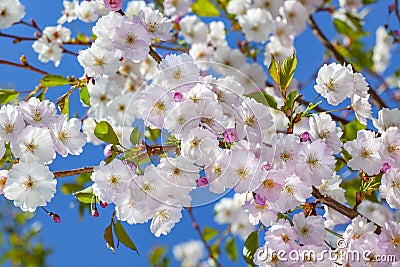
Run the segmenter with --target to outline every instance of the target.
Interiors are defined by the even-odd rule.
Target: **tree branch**
[[[211,247],[208,243],[204,238],[202,232],[198,223],[194,216],[193,212],[192,211],[192,207],[187,207],[187,209],[186,209],[192,222],[192,224],[208,252],[209,256],[215,263],[217,267],[222,267],[222,266],[217,260],[214,256],[212,252]]]
[[[0,64],[8,65],[17,67],[33,71],[43,75],[47,75],[48,73],[44,71],[32,66],[27,63],[28,64],[22,64],[0,59]]]
[[[350,208],[331,198],[332,197],[322,195],[320,191],[315,187],[313,185],[312,190],[313,188],[312,194],[320,203],[325,205],[344,215],[349,218],[352,219],[356,218],[358,216],[365,217],[356,210]],[[375,233],[379,235],[381,231],[381,226],[380,226],[373,222],[376,226],[377,227],[375,231]],[[366,218],[369,223],[370,222],[372,221],[367,218]]]
[[[346,61],[343,55],[342,56],[339,52],[332,44],[325,35],[317,24],[312,15],[310,15],[308,20],[309,24],[313,30],[313,32],[321,42],[333,55],[336,60],[341,64],[345,63]],[[387,105],[377,93],[375,89],[370,86],[370,90],[369,91],[371,95],[372,100],[376,103],[375,104],[378,108],[387,107]]]
[[[69,170],[59,171],[53,172],[54,176],[54,178],[59,178],[76,175],[82,174],[91,173],[94,171],[94,167],[83,167],[81,168]]]
[[[153,49],[154,48],[150,46],[149,54],[157,63],[161,63],[162,59],[162,57]]]

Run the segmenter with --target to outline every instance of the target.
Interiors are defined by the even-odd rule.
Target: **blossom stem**
[[[161,63],[162,59],[162,57],[155,51],[153,47],[150,46],[149,54],[157,63]]]
[[[194,216],[192,209],[192,207],[187,207],[187,209],[186,209],[192,222],[192,224],[198,234],[206,249],[208,251],[209,257],[210,258],[214,261],[217,267],[222,267],[222,266],[217,260],[212,251],[211,247],[207,241],[205,240],[200,227],[195,217]]]
[[[13,35],[0,32],[0,36],[9,38],[16,39],[14,40],[18,42],[21,41],[34,41],[38,39],[34,37],[25,37]]]
[[[81,168],[69,170],[67,170],[61,171],[53,172],[54,176],[54,178],[59,178],[76,175],[82,174],[91,173],[94,171],[94,167],[85,167]]]
[[[344,215],[349,218],[352,219],[356,218],[358,216],[365,217],[356,210],[350,208],[333,199],[329,196],[325,196],[321,194],[321,193],[317,188],[313,186],[312,189],[313,189],[312,194],[320,203],[325,205]],[[379,235],[381,231],[381,226],[380,226],[375,223],[376,227],[375,233]],[[367,218],[366,218],[368,222],[372,221]]]

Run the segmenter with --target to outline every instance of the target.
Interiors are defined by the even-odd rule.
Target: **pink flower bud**
[[[181,102],[183,97],[182,93],[178,92],[175,92],[174,94],[174,98],[175,102]]]
[[[122,0],[104,0],[104,5],[106,9],[113,11],[117,11],[121,9],[123,2],[122,4]]]
[[[259,195],[260,194],[255,194],[254,199],[256,203],[257,204],[263,206],[265,205],[266,200]]]
[[[105,208],[109,205],[107,204],[109,203],[100,201],[100,206],[103,208]]]
[[[208,181],[206,177],[202,177],[198,179],[197,182],[197,186],[200,187],[206,186],[208,183]]]
[[[261,167],[263,170],[268,171],[272,169],[272,167],[268,162],[264,162]]]
[[[99,213],[97,208],[95,208],[91,210],[91,212],[92,216],[97,217],[99,217]]]
[[[396,9],[396,5],[395,4],[391,4],[391,6],[390,4],[388,9],[389,13],[391,13]]]
[[[112,147],[112,144],[108,144],[110,145],[106,145],[104,148],[103,153],[105,157],[111,156],[112,154],[112,149],[111,151]]]
[[[400,35],[399,31],[398,30],[394,30],[393,33],[394,36],[397,37]]]
[[[55,223],[59,223],[61,222],[60,215],[57,214],[52,212],[47,213],[49,214],[49,215]]]
[[[391,167],[388,163],[384,163],[381,169],[382,172],[387,172]]]
[[[310,140],[310,134],[307,132],[305,132],[301,134],[300,139],[301,142],[305,142]]]
[[[238,141],[239,139],[237,130],[234,128],[229,128],[224,131],[224,139],[225,141],[230,143],[233,142]]]

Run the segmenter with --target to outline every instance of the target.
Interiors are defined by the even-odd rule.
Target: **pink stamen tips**
[[[306,142],[310,140],[310,134],[307,132],[305,132],[301,134],[300,139],[301,142]]]

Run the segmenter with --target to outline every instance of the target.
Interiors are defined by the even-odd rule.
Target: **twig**
[[[69,170],[67,170],[61,171],[53,172],[54,176],[54,178],[59,178],[76,175],[83,174],[91,173],[94,171],[94,167],[85,167],[81,168]]]
[[[312,190],[313,188],[312,194],[320,203],[326,205],[331,208],[340,213],[351,219],[353,219],[357,217],[358,216],[365,217],[356,210],[350,208],[331,198],[332,197],[322,195],[320,191],[315,187],[313,185]],[[379,235],[381,231],[381,226],[380,226],[373,222],[375,224],[377,228],[376,227],[375,233]],[[372,222],[372,221],[367,218],[366,218],[368,222]]]
[[[400,17],[399,4],[398,0],[395,0],[395,13],[397,18],[400,24]]]
[[[165,46],[158,44],[152,44],[152,47],[159,48],[159,49],[175,51],[183,52],[188,53],[189,51],[189,49],[185,48],[177,47],[173,47]]]
[[[222,266],[217,260],[213,254],[210,246],[206,240],[204,238],[202,232],[198,223],[192,211],[192,207],[187,207],[187,209],[186,209],[192,222],[192,224],[199,236],[205,247],[208,252],[209,256],[215,263],[217,267],[222,267]]]
[[[33,71],[39,73],[43,75],[47,75],[48,73],[44,71],[32,66],[28,64],[22,64],[0,59],[0,64],[8,65],[17,67]]]
[[[12,38],[18,41],[34,41],[38,39],[34,37],[25,37],[13,35],[0,32],[0,36],[10,38]]]
[[[334,114],[330,113],[329,113],[330,115],[334,120],[342,122],[344,124],[346,124],[350,122],[350,121],[344,118]],[[326,112],[326,110],[318,106],[317,106],[313,109],[316,110],[318,112]],[[307,101],[302,99],[302,103],[307,106],[311,103]]]
[[[344,57],[339,52],[332,44],[325,35],[315,21],[312,15],[310,15],[308,20],[310,25],[313,30],[314,33],[321,42],[333,55],[337,61],[341,64],[345,63],[346,61]],[[371,95],[372,100],[374,100],[375,104],[378,108],[387,107],[387,105],[377,93],[375,89],[370,86],[370,90],[369,91]]]
[[[152,58],[158,63],[161,63],[162,59],[162,57],[153,49],[154,48],[150,46],[150,48],[149,53]]]

